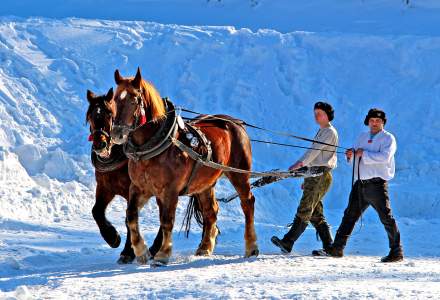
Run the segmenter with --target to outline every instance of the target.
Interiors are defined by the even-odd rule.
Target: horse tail
[[[191,227],[191,223],[193,216],[199,226],[203,228],[203,216],[202,211],[200,206],[199,197],[198,195],[191,195],[187,206],[181,228],[185,227],[184,228],[185,235],[188,239]]]

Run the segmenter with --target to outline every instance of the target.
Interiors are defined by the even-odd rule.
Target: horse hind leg
[[[255,198],[251,190],[249,179],[249,175],[245,174],[233,173],[225,173],[231,183],[234,187],[238,194],[241,202],[241,206],[245,217],[245,232],[244,236],[245,240],[245,257],[259,256],[259,251],[257,243],[257,238],[255,230],[254,221],[254,208]]]
[[[219,232],[216,224],[217,218],[217,214],[219,209],[218,204],[215,198],[215,189],[216,188],[212,187],[196,196],[199,203],[203,217],[203,231],[202,240],[195,254],[195,255],[200,256],[208,256],[212,254],[214,250],[217,236]]]

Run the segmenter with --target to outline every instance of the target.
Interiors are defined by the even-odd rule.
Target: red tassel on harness
[[[144,108],[145,107],[141,106],[140,114],[141,114],[140,118],[139,125],[143,125],[147,122]]]
[[[141,115],[140,121],[140,125],[144,125],[145,124],[147,120],[146,121],[146,117],[143,113],[143,115]]]
[[[89,143],[90,142],[93,141],[93,136],[91,133],[88,138]]]

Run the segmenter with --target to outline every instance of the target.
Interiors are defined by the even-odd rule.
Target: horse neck
[[[131,135],[131,139],[133,143],[134,144],[138,146],[145,144],[158,130],[159,128],[160,122],[153,122],[142,126],[135,130]]]

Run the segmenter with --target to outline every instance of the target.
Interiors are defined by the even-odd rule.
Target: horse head
[[[115,122],[111,134],[114,144],[122,144],[126,142],[130,133],[138,128],[148,122],[155,122],[165,117],[166,111],[161,97],[159,93],[152,84],[143,79],[139,67],[135,76],[125,78],[120,75],[119,70],[116,70],[114,75],[117,86],[114,98],[116,105],[116,111]]]
[[[89,105],[86,115],[86,120],[90,125],[90,135],[88,140],[92,142],[92,150],[98,155],[103,158],[107,158],[110,156],[112,143],[110,134],[112,129],[114,117],[116,113],[116,106],[113,100],[113,88],[110,88],[106,95],[102,95],[98,96],[89,90],[87,92],[87,98]]]

